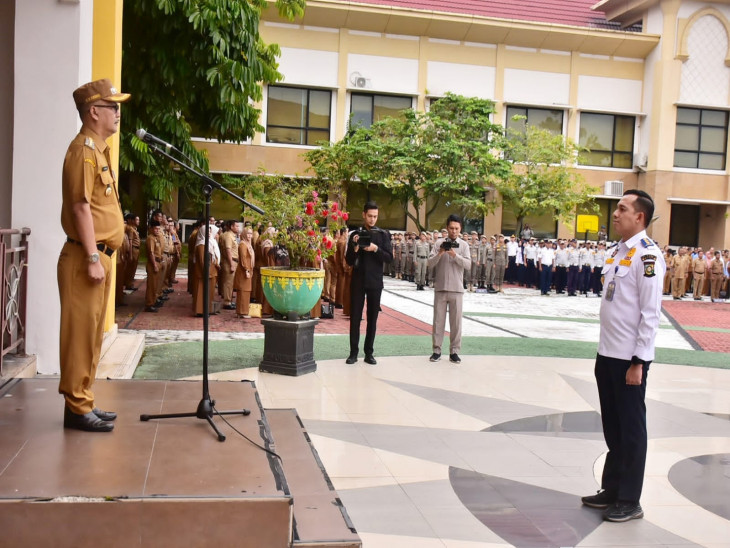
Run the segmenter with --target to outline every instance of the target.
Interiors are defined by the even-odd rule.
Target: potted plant
[[[291,375],[299,375],[317,370],[313,351],[314,329],[319,320],[308,319],[308,314],[321,297],[325,274],[322,261],[335,252],[336,233],[345,226],[349,216],[336,198],[328,199],[321,195],[311,182],[286,179],[280,176],[260,176],[250,178],[248,186],[251,196],[267,213],[258,219],[275,232],[270,237],[273,243],[287,251],[289,266],[261,267],[261,281],[266,298],[277,313],[273,319],[261,319],[265,330],[263,358],[258,368],[262,371]]]
[[[261,267],[261,280],[265,295],[274,310],[289,320],[297,320],[309,313],[322,294],[324,279],[323,261],[335,252],[336,233],[346,225],[349,214],[341,208],[338,199],[324,199],[311,183],[286,179],[280,176],[260,176],[255,177],[251,189],[252,196],[262,207],[267,214],[259,216],[259,221],[273,228],[274,233],[270,237],[275,245],[286,250],[289,265]]]

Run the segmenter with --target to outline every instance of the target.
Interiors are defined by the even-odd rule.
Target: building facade
[[[199,143],[209,151],[213,171],[245,174],[259,170],[306,177],[308,166],[300,155],[321,139],[338,140],[346,133],[350,119],[364,125],[405,108],[428,109],[430,102],[448,92],[490,99],[496,103],[495,122],[508,126],[514,114],[526,116],[527,121],[559,133],[592,150],[577,167],[587,184],[599,188],[600,221],[611,231],[610,212],[624,188],[643,188],[655,197],[657,212],[649,233],[661,243],[730,247],[730,186],[727,173],[728,115],[730,108],[729,5],[725,2],[701,2],[674,0],[604,1],[593,6],[590,0],[508,3],[393,0],[347,2],[310,0],[304,18],[293,23],[281,20],[273,9],[266,13],[260,29],[265,40],[281,45],[280,71],[285,80],[266,87],[261,105],[263,132],[244,145]],[[414,229],[398,206],[389,204],[387,193],[374,187],[368,193],[385,205],[385,225],[393,229]],[[517,224],[510,212],[499,209],[481,220],[484,232],[514,231]],[[543,234],[563,237],[577,235],[575,226],[558,225],[548,216],[527,220]],[[440,228],[442,210],[429,220],[430,228]],[[362,201],[364,192],[360,190],[350,197],[351,204]]]

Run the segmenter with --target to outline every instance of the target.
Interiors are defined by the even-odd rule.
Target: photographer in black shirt
[[[377,363],[373,355],[378,313],[380,309],[380,300],[383,287],[383,263],[392,263],[393,257],[389,232],[375,227],[378,217],[378,207],[375,202],[370,201],[365,204],[363,211],[364,227],[351,233],[348,242],[345,258],[347,264],[353,267],[350,289],[350,354],[345,363],[352,364],[357,362],[359,350],[360,325],[365,301],[367,297],[367,326],[364,346],[365,362],[372,365]]]

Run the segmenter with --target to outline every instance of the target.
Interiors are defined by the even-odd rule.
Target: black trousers
[[[578,266],[576,265],[574,266],[569,266],[567,274],[567,288],[568,294],[572,295],[576,293],[577,284],[577,280],[579,273]]]
[[[555,272],[553,277],[555,286],[556,292],[563,293],[565,290],[567,282],[567,267],[563,266],[556,266]]]
[[[366,355],[373,355],[373,348],[377,325],[377,320],[380,309],[380,303],[382,288],[364,288],[354,282],[351,286],[350,299],[350,355],[357,355],[359,351],[360,327],[365,301],[367,298],[367,323],[364,347],[364,351]]]
[[[645,401],[646,385],[650,362],[644,366],[641,386],[630,386],[626,384],[626,373],[630,366],[630,361],[596,355],[595,373],[599,394],[604,437],[609,450],[607,454],[602,477],[601,487],[621,501],[638,502],[641,496],[643,484],[647,449],[646,408]]]

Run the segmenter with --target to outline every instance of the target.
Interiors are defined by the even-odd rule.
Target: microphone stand
[[[218,437],[218,441],[223,442],[227,438],[220,431],[212,420],[214,413],[220,415],[241,415],[246,416],[250,415],[250,410],[246,409],[231,411],[218,411],[215,407],[215,401],[211,399],[209,390],[208,369],[209,312],[210,302],[210,281],[209,277],[210,267],[210,255],[209,251],[210,231],[209,225],[211,197],[214,189],[222,191],[260,214],[265,213],[261,209],[235,194],[207,175],[186,164],[153,144],[147,143],[153,152],[157,153],[199,178],[202,185],[201,189],[205,197],[205,242],[203,284],[203,376],[202,397],[195,412],[185,413],[159,414],[154,415],[140,414],[140,421],[148,421],[152,419],[158,419],[192,417],[207,421]]]

